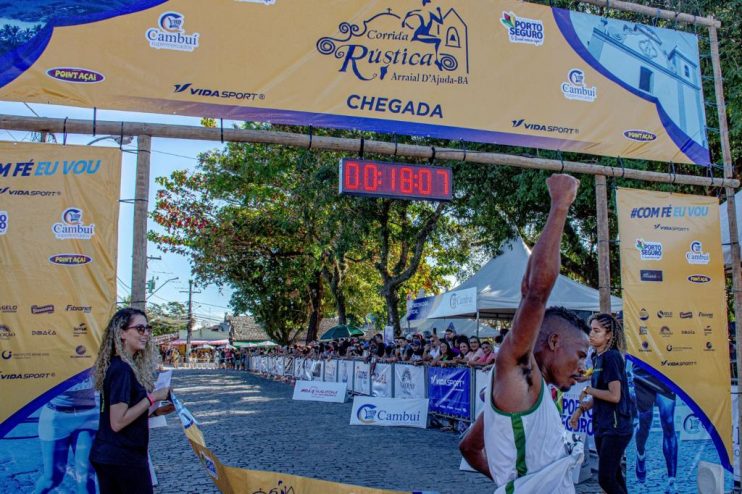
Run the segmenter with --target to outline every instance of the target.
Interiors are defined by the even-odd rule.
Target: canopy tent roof
[[[731,255],[730,238],[728,218],[727,204],[726,201],[720,204],[720,209],[719,213],[721,232],[721,239],[724,262],[725,266],[731,266]],[[736,216],[738,220],[738,241],[742,242],[742,230],[740,230],[741,223],[739,221],[742,216],[742,189],[735,194],[735,204]]]
[[[521,238],[517,238],[505,244],[501,255],[491,260],[474,275],[453,290],[437,296],[426,318],[463,317],[474,317],[477,311],[468,310],[460,314],[457,304],[453,304],[443,301],[452,299],[453,292],[465,294],[471,293],[468,289],[475,289],[477,294],[476,305],[480,318],[491,319],[510,319],[521,302],[521,282],[526,269],[530,251]],[[563,275],[559,275],[546,306],[561,306],[571,310],[596,312],[600,310],[598,291],[575,281]],[[622,302],[620,298],[611,296],[611,310],[615,312],[622,309]],[[467,303],[464,307],[471,307]]]

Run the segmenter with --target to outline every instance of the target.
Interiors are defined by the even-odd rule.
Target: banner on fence
[[[593,436],[592,409],[582,414],[579,420],[577,428],[572,428],[569,424],[569,420],[580,403],[579,397],[581,392],[588,384],[586,383],[577,383],[569,391],[562,393],[562,411],[561,415],[562,421],[567,431]]]
[[[0,372],[2,376],[2,398],[0,404],[0,457],[7,460],[0,472],[0,484],[10,491],[24,491],[41,476],[52,478],[52,470],[61,472],[59,490],[75,490],[75,478],[92,478],[93,473],[86,458],[76,458],[73,447],[68,468],[68,445],[74,436],[80,451],[91,445],[98,421],[98,400],[88,371],[94,363],[104,328],[116,307],[116,267],[121,153],[119,149],[28,143],[0,143],[0,265],[2,280],[0,287]],[[53,461],[42,463],[39,441],[48,441],[61,448]]]
[[[315,381],[307,381],[297,380],[294,388],[293,399],[301,401],[317,401],[343,403],[347,400],[347,387],[342,383]]]
[[[338,360],[330,359],[325,362],[324,373],[323,380],[330,382],[338,382]]]
[[[252,1],[214,0],[136,0],[109,2],[90,0],[50,15],[41,1],[19,9],[13,1],[0,5],[0,68],[0,99],[162,113],[365,130],[683,163],[709,163],[697,36],[688,33],[514,0],[490,0],[475,2],[400,0],[393,2],[356,0]],[[291,29],[292,43],[286,43],[287,19],[303,19]],[[239,45],[257,49],[238,50]]]
[[[394,367],[395,382],[394,387],[394,397],[407,399],[422,398],[426,398],[425,389],[425,368],[421,366],[408,365],[402,364],[395,364]]]
[[[354,372],[355,375],[353,386],[353,391],[358,394],[369,395],[371,391],[370,363],[355,361]]]
[[[469,368],[449,368],[431,367],[428,371],[428,397],[430,401],[430,412],[455,416],[467,419],[471,418],[472,405],[471,400],[471,373]]]
[[[304,379],[304,359],[302,358],[295,358],[294,361],[293,374],[295,378],[300,379]]]
[[[324,365],[325,360],[307,360],[307,366],[309,373],[310,380],[317,381],[323,381]]]
[[[402,426],[422,428],[427,428],[428,399],[406,399],[367,397],[355,396],[353,403],[353,407],[350,420],[350,425],[397,426]]]
[[[392,371],[392,365],[390,364],[378,363],[372,366],[371,381],[372,381],[371,386],[372,386],[371,395],[377,397],[391,398],[393,396],[392,391],[393,384]]]
[[[732,434],[727,313],[718,203],[717,198],[661,192],[619,189],[617,194],[625,326],[630,364],[629,368],[638,411],[637,451],[645,453],[645,462],[663,456],[669,472],[658,472],[671,475],[679,464],[691,469],[694,461],[703,460],[720,463],[731,472]],[[682,424],[673,420],[685,406],[692,412],[692,417],[686,414]],[[711,439],[703,439],[696,429],[702,426]],[[651,433],[658,424],[666,437]],[[628,454],[629,463],[637,461],[635,455]],[[681,432],[686,427],[691,428],[685,435]],[[680,441],[673,440],[680,431]],[[634,471],[634,465],[630,464],[629,471]]]
[[[339,360],[338,363],[338,382],[345,383],[349,391],[353,391],[354,369],[354,361],[348,360]]]

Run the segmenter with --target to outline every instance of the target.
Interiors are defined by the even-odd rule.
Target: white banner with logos
[[[475,417],[477,417],[483,410],[486,403],[486,397],[487,387],[489,383],[490,373],[489,371],[476,370],[475,375],[475,400],[474,404],[475,408]]]
[[[338,363],[338,382],[345,383],[348,390],[352,391],[353,387],[354,369],[354,361],[344,360],[339,360]]]
[[[299,379],[303,379],[304,358],[295,358],[294,361],[294,370],[293,374],[295,378]]]
[[[371,374],[372,384],[372,390],[371,392],[372,396],[390,398],[392,397],[392,365],[390,364],[378,363],[373,366],[373,370]]]
[[[284,369],[284,375],[289,375],[289,376],[293,374],[294,362],[294,357],[287,357],[285,358]]]
[[[579,398],[582,391],[588,384],[587,382],[575,384],[569,391],[563,393],[562,398],[562,421],[567,431],[589,436],[593,436],[592,410],[589,410],[582,414],[579,420],[577,429],[572,429],[568,422],[574,412],[579,405]]]
[[[398,426],[403,426],[421,428],[427,428],[428,399],[402,399],[355,396],[353,403],[353,407],[350,420],[350,425]]]
[[[477,287],[471,288],[449,292],[440,295],[440,301],[428,316],[429,319],[436,318],[444,318],[457,315],[470,314],[477,314]]]
[[[314,381],[322,381],[323,379],[324,361],[320,360],[311,360],[308,366],[309,370],[310,379]]]
[[[301,401],[316,401],[342,403],[346,402],[347,394],[347,390],[344,384],[318,381],[311,381],[297,380],[295,384],[293,399]]]
[[[353,385],[353,391],[358,394],[366,395],[370,394],[370,363],[355,361],[354,372],[355,377]]]
[[[394,371],[395,376],[394,392],[395,398],[412,399],[421,399],[426,397],[425,367],[419,366],[398,364],[394,364]]]
[[[329,382],[337,382],[338,360],[330,359],[325,362],[323,380]]]
[[[275,370],[277,375],[283,375],[285,370],[285,361],[283,357],[279,357],[276,359],[276,363]]]

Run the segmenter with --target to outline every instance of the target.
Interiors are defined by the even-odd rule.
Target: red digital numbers
[[[441,200],[445,201],[451,200],[452,192],[452,172],[451,168],[410,165],[362,160],[342,159],[340,165],[340,193],[408,199]]]

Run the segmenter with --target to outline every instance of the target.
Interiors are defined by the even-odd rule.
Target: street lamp
[[[115,136],[109,135],[107,136],[102,136],[95,139],[87,143],[88,146],[100,141],[107,139],[111,139],[121,146],[130,144],[133,140],[133,136]]]
[[[168,283],[171,281],[174,281],[179,279],[179,277],[175,277],[167,280],[163,283],[146,298],[147,300]]]

